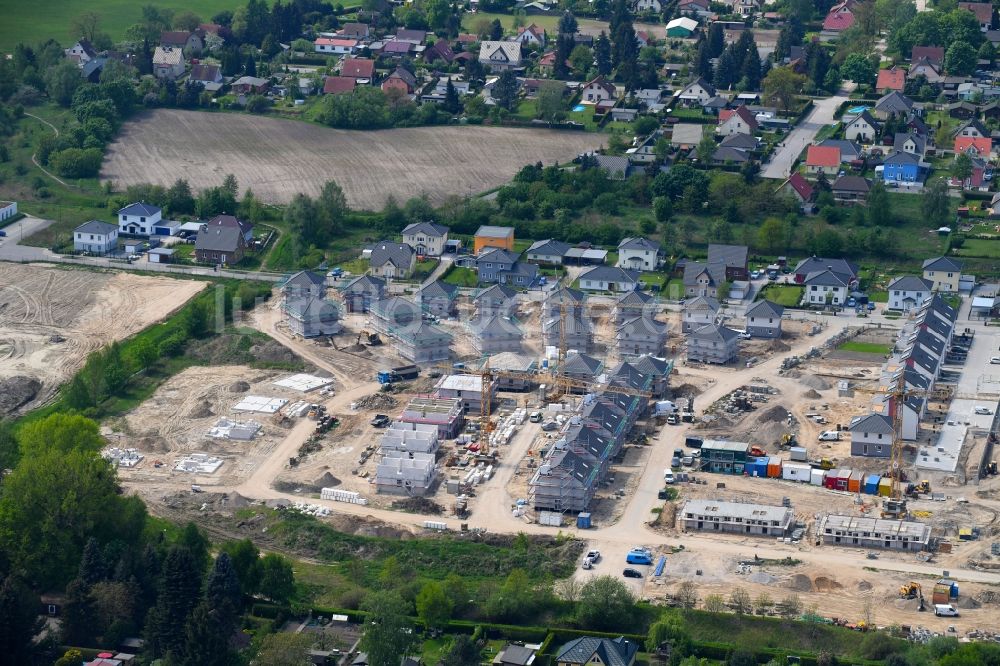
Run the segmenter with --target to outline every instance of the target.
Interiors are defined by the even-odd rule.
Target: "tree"
[[[418,617],[427,629],[443,629],[447,622],[451,618],[452,608],[451,600],[447,596],[442,585],[433,580],[424,584],[417,595],[415,603]]]
[[[893,222],[893,218],[889,196],[884,184],[882,180],[877,179],[874,183],[869,194],[868,203],[867,207],[869,216],[869,221],[875,226],[887,226]]]
[[[716,87],[720,89],[730,89],[739,79],[740,75],[741,61],[737,55],[736,44],[731,44],[725,48],[716,63],[714,71],[714,78],[713,82]]]
[[[477,664],[481,663],[481,652],[474,641],[468,636],[464,634],[459,634],[454,639],[451,647],[448,651],[441,659],[438,666],[467,666],[470,664]]]
[[[797,73],[790,67],[776,67],[771,70],[763,81],[763,90],[765,102],[776,104],[783,110],[787,111],[791,106],[795,98],[802,90],[806,82],[806,77]]]
[[[536,113],[538,117],[551,123],[556,121],[564,108],[563,97],[566,87],[561,81],[543,81],[540,85],[536,100]]]
[[[725,602],[723,597],[718,594],[710,594],[705,597],[703,606],[706,611],[713,613],[722,613],[725,609]]]
[[[195,199],[193,195],[189,183],[184,179],[178,178],[171,187],[167,190],[166,195],[165,206],[171,214],[177,215],[184,214],[193,214],[195,210]]]
[[[589,71],[592,66],[594,59],[594,55],[592,49],[582,44],[574,46],[570,53],[569,58],[570,64],[574,71],[583,74]]]
[[[516,74],[511,70],[505,70],[498,78],[493,87],[492,96],[496,101],[498,106],[504,109],[512,110],[517,99],[518,91],[518,84]]]
[[[22,456],[29,457],[52,451],[67,453],[71,451],[98,452],[107,444],[101,435],[96,422],[83,416],[60,413],[54,413],[40,420],[27,423],[18,430],[17,438]]]
[[[612,68],[612,54],[611,43],[607,35],[602,31],[595,42],[594,51],[594,57],[596,66],[598,73],[605,76],[610,75]]]
[[[662,197],[655,197],[653,201],[653,206],[654,216],[658,222],[665,223],[669,222],[673,215],[673,208],[669,198],[660,196]]]
[[[108,573],[99,542],[92,537],[86,543],[80,565],[78,575],[78,579],[82,581],[84,585],[91,586],[107,577]]]
[[[261,573],[260,590],[266,597],[279,604],[287,604],[294,593],[294,575],[290,562],[280,555],[272,553],[266,555],[261,559],[260,566]]]
[[[88,11],[80,14],[71,21],[70,28],[70,32],[73,38],[78,39],[85,39],[95,44],[99,41],[100,31],[99,32],[100,16],[96,12]]]
[[[859,53],[854,53],[847,56],[840,68],[840,73],[843,78],[848,79],[856,83],[867,85],[874,85],[877,74],[877,65],[872,58],[867,57]]]
[[[324,245],[341,233],[345,225],[345,218],[349,210],[344,192],[336,182],[331,180],[325,182],[316,201],[318,232],[315,242],[319,245]]]
[[[952,176],[963,184],[972,176],[973,170],[973,165],[970,156],[966,153],[962,152],[957,155],[950,169]]]
[[[581,589],[580,602],[577,607],[577,620],[582,626],[600,631],[618,629],[629,625],[634,617],[635,601],[634,594],[624,582],[617,578],[605,575],[592,578]]]
[[[234,654],[229,641],[233,629],[229,624],[230,620],[223,617],[224,613],[212,607],[209,601],[203,601],[192,611],[185,628],[185,640],[183,646],[183,656],[177,660],[179,666],[229,666],[233,661]]]
[[[0,652],[9,663],[30,663],[34,655],[33,639],[42,627],[42,621],[37,614],[38,597],[18,579],[12,575],[8,575],[0,580]]]
[[[206,582],[205,597],[210,609],[216,614],[215,620],[226,637],[230,635],[236,627],[236,622],[242,603],[240,581],[232,561],[227,553],[223,552],[216,558]]]
[[[445,98],[442,106],[447,111],[452,114],[460,113],[462,109],[462,105],[456,89],[449,77],[447,82]]]
[[[765,615],[774,605],[773,599],[765,592],[761,592],[754,601],[754,611],[758,614]]]
[[[698,144],[696,149],[698,160],[704,164],[711,164],[712,157],[717,147],[714,136],[713,126],[705,126],[702,137]]]
[[[567,9],[560,18],[558,24],[558,28],[559,34],[574,35],[578,32],[578,24],[577,20],[572,12]]]
[[[777,603],[775,607],[777,612],[784,618],[795,618],[801,615],[802,611],[802,603],[797,595],[792,594],[786,597]]]
[[[783,252],[787,249],[789,238],[789,229],[787,223],[781,219],[772,217],[764,220],[757,232],[757,244],[760,249],[769,254],[779,254]]]
[[[65,61],[45,71],[44,77],[46,92],[51,99],[61,106],[69,107],[76,91],[82,84],[82,79],[79,68],[71,62]]]
[[[502,39],[504,33],[503,26],[498,18],[494,19],[490,25],[489,32],[489,36],[490,40],[497,41]]]
[[[683,622],[676,614],[667,612],[661,615],[660,619],[650,626],[645,643],[646,651],[650,653],[655,653],[665,644],[671,645],[671,656],[683,657],[691,653],[692,641],[689,633],[684,629]]]
[[[182,31],[193,32],[197,30],[202,22],[201,18],[191,11],[187,10],[179,13],[174,17],[173,26],[176,30]]]
[[[80,579],[75,579],[66,587],[66,596],[61,609],[62,620],[61,625],[61,639],[65,644],[74,645],[94,645],[97,630],[96,615],[93,599],[90,594],[90,586]]]
[[[951,44],[946,53],[945,62],[945,68],[948,73],[955,76],[967,76],[972,74],[976,67],[977,56],[976,49],[970,44],[966,42],[956,42]]]
[[[397,666],[413,642],[412,627],[408,619],[406,604],[397,593],[382,591],[370,595],[364,605],[369,614],[358,649],[367,653],[370,666]]]
[[[171,654],[178,657],[184,653],[187,621],[200,596],[202,576],[195,559],[187,548],[174,545],[168,552],[164,563],[157,603],[149,612],[145,632],[149,647],[153,655],[160,656]]]
[[[258,591],[260,582],[260,573],[259,550],[249,538],[241,540],[225,542],[220,548],[221,552],[227,555],[239,581],[242,595],[252,595]]]
[[[687,609],[693,609],[697,604],[698,599],[697,594],[697,589],[694,584],[689,581],[684,581],[679,586],[675,597],[682,608]]]
[[[945,180],[939,177],[928,182],[923,189],[921,196],[921,211],[924,217],[933,225],[940,226],[948,222],[951,214],[951,204],[947,184]]]
[[[208,565],[210,557],[209,549],[211,545],[207,538],[194,522],[187,522],[181,532],[177,543],[186,548],[194,559],[195,565],[199,571],[204,571]]]

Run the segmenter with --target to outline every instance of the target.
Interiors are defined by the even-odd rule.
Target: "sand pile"
[[[335,477],[330,472],[326,472],[314,482],[314,485],[321,488],[331,488],[340,485],[341,481]]]
[[[842,585],[834,579],[823,576],[818,576],[813,580],[815,589],[820,592],[828,592],[842,589]]]
[[[803,397],[810,399],[818,399],[822,397],[820,393],[819,393],[814,389],[811,389],[803,394]]]
[[[773,352],[786,352],[790,351],[791,347],[787,344],[778,340],[772,340],[766,347],[767,350]]]
[[[783,422],[787,420],[789,413],[785,408],[779,405],[775,405],[759,415],[758,422],[762,423],[777,422]]]
[[[821,377],[813,375],[804,375],[799,379],[801,383],[810,388],[818,390],[826,390],[831,388],[831,385],[828,381]]]
[[[758,572],[749,576],[748,579],[749,581],[754,583],[768,585],[774,583],[775,577],[768,574],[764,572]]]
[[[790,589],[801,592],[811,592],[813,589],[813,584],[811,579],[806,574],[794,574],[787,582],[785,586]]]
[[[193,419],[211,417],[214,413],[211,408],[211,404],[207,399],[203,399],[188,412],[186,416]]]
[[[863,580],[858,582],[857,589],[862,592],[872,590],[873,586],[870,582]]]
[[[248,391],[250,388],[250,384],[244,381],[237,381],[230,386],[228,390],[232,393],[240,393]]]

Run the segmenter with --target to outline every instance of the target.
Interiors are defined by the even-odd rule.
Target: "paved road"
[[[766,164],[762,172],[763,178],[779,179],[783,180],[788,177],[795,161],[802,152],[815,138],[818,132],[825,126],[835,123],[834,115],[841,104],[847,100],[855,84],[847,83],[835,96],[815,101],[811,113],[789,133],[779,148],[773,155],[771,161]]]

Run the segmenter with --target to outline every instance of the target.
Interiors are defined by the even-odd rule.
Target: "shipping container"
[[[876,474],[872,474],[867,477],[865,484],[864,493],[872,495],[878,495],[878,488],[881,477]]]
[[[878,490],[878,495],[881,496],[887,497],[891,495],[891,479],[887,478],[882,478],[879,483]]]
[[[782,472],[782,458],[771,456],[773,457],[768,458],[767,471],[767,476],[770,478],[781,478]]]
[[[835,489],[838,490],[845,491],[848,489],[850,477],[853,470],[846,468],[842,468],[837,473],[837,477],[835,483]]]
[[[832,469],[827,471],[826,471],[824,479],[824,486],[829,489],[835,489],[836,487],[838,475],[839,470]]]
[[[790,456],[790,460],[798,462],[806,462],[808,459],[808,454],[806,449],[802,447],[791,447],[789,450]]]
[[[864,479],[864,473],[861,471],[853,471],[849,478],[848,487],[849,492],[861,493]]]
[[[958,594],[958,587],[956,582],[946,579],[941,579],[934,585],[932,595],[932,604],[948,604],[953,598],[957,598]]]
[[[810,478],[810,484],[818,486],[823,486],[826,472],[821,469],[811,469]]]
[[[810,480],[812,469],[808,465],[787,463],[782,466],[782,479],[808,483]]]

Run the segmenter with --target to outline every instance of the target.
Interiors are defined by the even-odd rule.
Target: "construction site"
[[[902,319],[877,323],[807,316],[783,319],[779,337],[738,339],[738,361],[716,366],[688,359],[682,309],[646,299],[587,296],[568,288],[519,294],[499,288],[433,294],[424,305],[366,275],[336,291],[304,281],[313,292],[293,296],[325,300],[324,322],[337,321],[334,334],[306,336],[308,308],[296,308],[294,323],[280,296],[247,322],[289,349],[307,365],[305,373],[262,371],[243,366],[190,368],[165,384],[151,398],[111,427],[110,437],[123,481],[153,504],[181,492],[228,493],[278,506],[307,506],[314,515],[347,514],[416,532],[470,529],[553,534],[567,530],[603,553],[603,559],[577,574],[582,579],[601,573],[619,576],[631,549],[642,545],[664,561],[659,573],[625,581],[640,595],[675,604],[679,582],[693,581],[702,597],[740,587],[776,598],[793,592],[822,614],[856,624],[903,622],[932,629],[1000,630],[992,585],[1000,581],[1000,508],[992,449],[999,395],[980,390],[993,332],[961,330],[956,314],[932,303]],[[898,596],[902,585],[950,576],[961,583],[961,621],[918,611],[916,595]],[[886,354],[844,351],[849,341],[885,344]],[[622,327],[639,317],[651,325]]]

